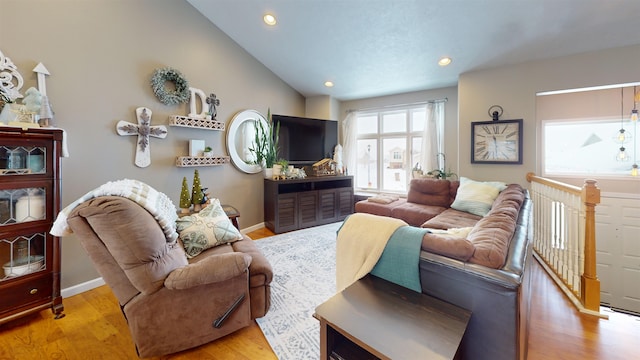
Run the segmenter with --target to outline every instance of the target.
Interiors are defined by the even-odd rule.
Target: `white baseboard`
[[[96,288],[105,284],[104,280],[100,277],[86,282],[69,287],[61,290],[61,295],[64,299],[90,290]]]
[[[262,228],[266,226],[265,225],[264,222],[245,228],[241,229],[241,233],[243,234],[247,234],[248,233]]]

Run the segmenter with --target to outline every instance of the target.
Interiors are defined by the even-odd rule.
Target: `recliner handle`
[[[230,308],[226,310],[224,314],[213,322],[213,327],[218,328],[222,327],[224,322],[231,314],[241,303],[244,299],[246,294],[242,293],[240,297],[236,300],[234,302],[230,307]]]

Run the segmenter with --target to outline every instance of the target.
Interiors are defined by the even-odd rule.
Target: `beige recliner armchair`
[[[269,263],[248,237],[230,244],[218,246],[207,250],[192,259],[188,259],[179,243],[168,243],[162,229],[151,214],[135,202],[123,197],[111,196],[100,196],[78,205],[68,216],[68,224],[91,258],[100,274],[118,298],[140,358],[173,353],[207,343],[249,325],[253,319],[264,316],[270,307],[270,284],[272,277],[272,270]]]

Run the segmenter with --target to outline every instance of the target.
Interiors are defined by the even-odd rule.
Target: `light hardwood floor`
[[[138,359],[117,301],[106,285],[63,300],[66,317],[55,321],[48,310],[0,326],[0,360],[9,359],[23,360],[42,359]],[[639,358],[640,318],[612,312],[607,320],[579,314],[535,260],[532,269],[532,301],[528,359],[603,359],[610,360]],[[277,359],[256,323],[212,343],[190,350],[156,359]],[[274,235],[268,229],[261,229],[249,234],[253,239]]]

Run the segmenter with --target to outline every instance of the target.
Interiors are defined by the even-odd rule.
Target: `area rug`
[[[279,360],[293,360],[320,359],[319,334],[319,321],[312,317],[316,307],[331,297],[335,292],[335,267],[336,233],[343,222],[331,224],[290,232],[258,240],[256,244],[261,250],[272,265],[274,275],[271,285],[271,308],[265,317],[257,319],[258,324]]]

